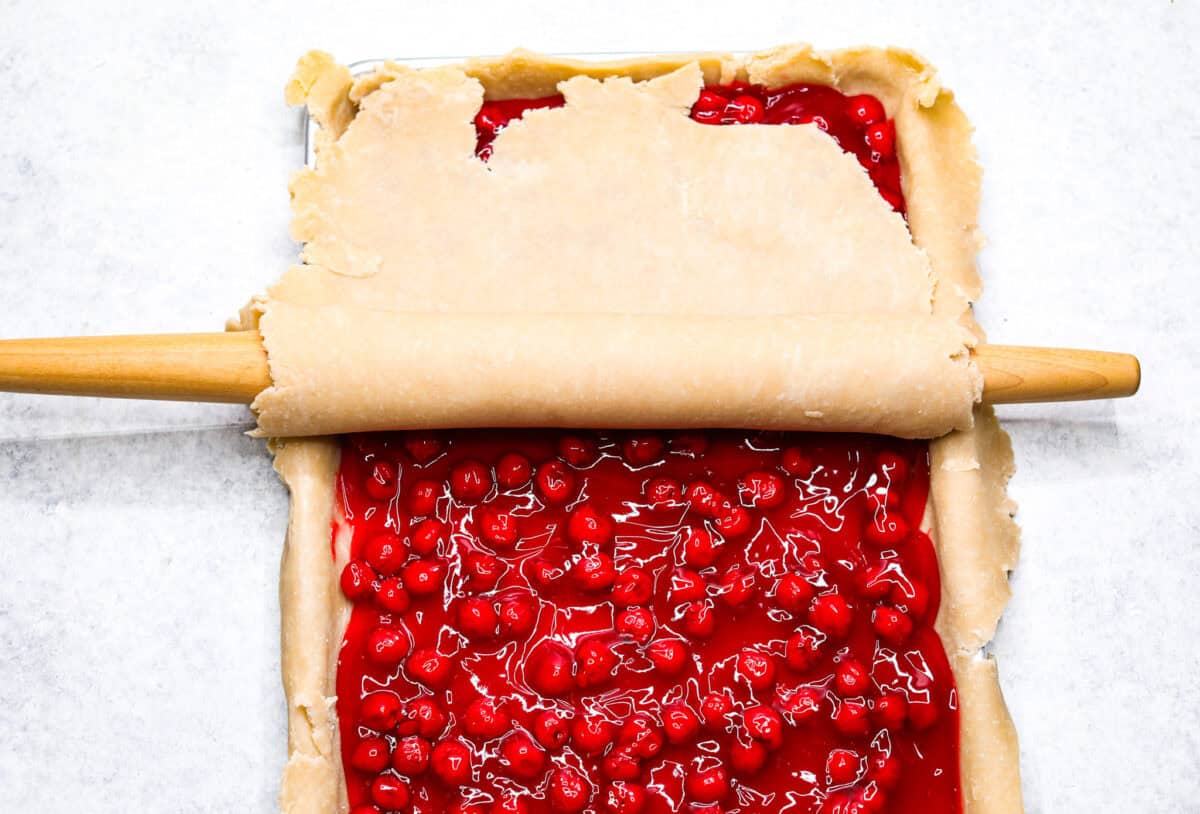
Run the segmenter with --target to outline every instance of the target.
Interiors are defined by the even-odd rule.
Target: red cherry
[[[913,623],[907,615],[895,608],[887,606],[880,606],[873,611],[872,624],[874,629],[882,641],[894,647],[899,647],[909,638],[913,630]]]
[[[389,745],[386,739],[375,737],[362,739],[356,746],[351,754],[350,763],[357,771],[368,774],[376,774],[385,770],[389,763]]]
[[[406,565],[402,572],[403,583],[411,595],[421,597],[430,596],[441,591],[443,581],[445,574],[445,567],[441,562],[426,560],[417,560]]]
[[[700,713],[701,721],[706,729],[717,731],[722,731],[728,728],[728,716],[733,712],[733,701],[727,694],[718,692],[710,692],[701,700]]]
[[[693,458],[703,454],[708,449],[709,443],[707,436],[701,432],[681,432],[673,435],[670,439],[670,445],[673,452]]]
[[[591,466],[599,457],[598,447],[594,440],[573,435],[566,435],[559,439],[557,446],[559,456],[573,467],[582,469]]]
[[[547,504],[555,505],[565,503],[573,492],[575,484],[575,477],[562,461],[553,460],[545,463],[538,467],[535,477],[535,481],[538,492]]]
[[[726,98],[718,93],[708,89],[702,89],[698,98],[692,109],[692,114],[703,113],[718,113],[723,112],[728,102]]]
[[[402,615],[409,609],[411,602],[408,592],[404,589],[401,579],[397,577],[393,577],[382,582],[379,586],[375,596],[376,603],[391,614]]]
[[[847,659],[838,665],[835,675],[835,685],[840,694],[847,696],[864,695],[872,683],[868,669],[859,661],[855,659]]]
[[[649,644],[646,649],[647,654],[658,671],[663,674],[669,676],[678,675],[687,666],[689,655],[686,644],[678,639],[659,639]]]
[[[634,468],[640,468],[651,464],[661,459],[665,446],[664,442],[657,435],[640,435],[627,438],[622,445],[622,449],[625,460]]]
[[[600,514],[589,504],[584,504],[573,510],[567,524],[567,537],[578,544],[590,544],[600,546],[606,544],[611,540],[613,532],[613,526],[611,518]]]
[[[474,460],[466,460],[455,465],[450,472],[450,493],[458,502],[469,505],[478,503],[484,499],[493,488],[493,481],[490,469],[481,462]]]
[[[713,635],[716,625],[716,620],[712,602],[709,600],[692,602],[685,606],[680,621],[681,628],[688,635],[695,638],[707,638]]]
[[[685,782],[685,789],[689,798],[702,803],[715,803],[722,799],[729,791],[729,781],[727,773],[721,762],[707,761],[697,763],[687,775]]]
[[[746,509],[739,505],[730,505],[719,512],[714,522],[715,527],[727,538],[738,538],[749,532],[751,525],[751,519]]]
[[[817,628],[828,636],[837,639],[843,639],[848,633],[853,621],[853,613],[849,605],[839,593],[834,592],[820,595],[814,599],[809,611],[809,619]]]
[[[934,703],[931,695],[929,699],[914,698],[909,700],[908,709],[908,717],[913,729],[919,731],[927,730],[936,723],[939,716],[938,706]]]
[[[883,788],[890,789],[899,781],[901,766],[899,758],[892,754],[876,754],[870,759],[869,764],[868,776]]]
[[[507,566],[500,560],[488,554],[480,552],[472,552],[465,557],[464,564],[464,571],[467,577],[468,584],[471,589],[484,592],[494,589],[503,575],[507,570]]]
[[[517,637],[525,635],[532,631],[537,621],[538,606],[535,600],[527,593],[517,593],[504,597],[499,604],[499,625],[501,634],[510,637]]]
[[[739,500],[745,505],[762,509],[768,509],[777,507],[782,504],[786,496],[784,481],[776,474],[760,470],[756,470],[747,473],[739,479],[738,484]]]
[[[479,522],[479,534],[492,548],[509,549],[519,541],[520,533],[517,517],[510,513],[501,511],[489,505],[481,512]]]
[[[591,796],[592,788],[589,782],[577,771],[569,767],[564,767],[556,770],[551,776],[549,787],[549,799],[554,809],[567,814],[575,814],[582,811],[586,808]]]
[[[498,459],[495,472],[497,482],[502,489],[509,491],[521,488],[529,482],[532,475],[532,465],[528,458],[518,453],[507,453]]]
[[[621,635],[628,636],[640,644],[646,644],[654,635],[656,624],[653,614],[646,608],[634,607],[636,608],[626,608],[616,612],[614,619],[614,629]]]
[[[525,798],[509,792],[493,803],[489,810],[489,814],[529,814],[530,810],[530,804]]]
[[[874,718],[879,725],[884,728],[894,730],[900,729],[905,723],[907,716],[907,702],[902,694],[893,692],[884,692],[874,702]]]
[[[451,803],[447,809],[446,814],[483,814],[484,810],[483,805],[470,803],[461,798]]]
[[[416,523],[409,532],[409,544],[413,552],[419,556],[426,557],[437,553],[446,535],[446,525],[441,521],[435,518],[427,518]]]
[[[864,524],[863,530],[864,538],[869,542],[878,547],[889,547],[896,546],[905,541],[909,534],[909,527],[904,517],[897,512],[882,512],[874,511]]]
[[[501,744],[500,751],[501,760],[513,777],[526,780],[535,778],[544,771],[546,763],[546,756],[543,750],[539,747],[526,735],[522,733],[514,733],[506,738]]]
[[[340,587],[346,598],[352,602],[357,602],[373,596],[374,592],[376,575],[365,562],[358,560],[353,560],[347,563],[340,576]]]
[[[706,528],[699,526],[686,526],[681,531],[681,550],[683,562],[695,569],[702,569],[712,565],[717,557],[717,546],[711,534]]]
[[[892,587],[894,579],[893,572],[897,567],[897,562],[893,560],[882,560],[865,567],[857,576],[855,582],[859,593],[870,600],[878,600],[887,596]]]
[[[386,666],[393,666],[399,663],[409,651],[409,640],[403,632],[394,628],[381,626],[376,628],[369,634],[366,644],[366,655],[372,662]]]
[[[437,502],[443,491],[442,483],[424,478],[413,483],[408,499],[409,512],[416,517],[430,516],[435,514]]]
[[[747,683],[752,690],[761,692],[768,689],[774,685],[776,677],[776,665],[774,657],[766,653],[747,648],[742,650],[737,658],[735,674]]]
[[[577,718],[571,726],[571,737],[574,748],[583,755],[596,755],[601,753],[613,742],[614,734],[614,726],[604,718],[594,714],[589,714]]]
[[[798,726],[816,717],[819,712],[824,695],[822,691],[815,687],[807,686],[801,686],[782,701],[780,708],[784,716],[791,725]]]
[[[861,768],[862,758],[858,753],[852,750],[839,748],[831,750],[826,760],[826,775],[831,784],[837,786],[850,784],[857,780]]]
[[[848,736],[861,736],[867,734],[869,729],[868,710],[866,703],[862,700],[850,699],[843,699],[835,711],[833,718],[834,727],[842,734]]]
[[[750,775],[756,774],[764,768],[769,756],[768,750],[762,743],[753,740],[748,742],[736,741],[729,748],[730,763],[739,774]]]
[[[699,720],[689,707],[679,703],[666,706],[662,711],[663,724],[665,736],[670,743],[678,745],[691,742],[699,732],[700,724]]]
[[[760,100],[750,95],[740,95],[732,100],[726,107],[726,114],[731,115],[737,123],[746,124],[761,122],[764,117],[764,106]]]
[[[543,556],[531,560],[529,564],[529,579],[536,586],[549,589],[557,584],[564,574],[564,570],[561,563],[557,563]]]
[[[572,654],[563,645],[553,641],[544,641],[532,651],[525,664],[526,680],[533,689],[545,696],[556,697],[564,695],[571,691],[575,685]]]
[[[622,726],[619,733],[619,742],[631,746],[635,755],[642,758],[652,758],[660,753],[664,745],[664,738],[662,730],[647,713],[637,713],[627,720]]]
[[[647,802],[647,791],[643,785],[626,781],[614,781],[607,786],[605,793],[605,808],[611,814],[641,814]]]
[[[613,602],[619,606],[627,607],[646,604],[652,598],[654,585],[653,577],[645,569],[638,567],[633,567],[621,572],[615,577],[612,593]]]
[[[565,720],[557,713],[548,710],[540,713],[535,717],[531,729],[532,733],[538,742],[547,749],[558,749],[565,744],[569,736],[569,728]]]
[[[783,609],[792,613],[797,613],[807,608],[812,601],[815,592],[812,586],[802,575],[795,573],[787,573],[780,578],[775,589],[775,601]]]
[[[580,641],[576,648],[575,661],[577,670],[576,681],[581,688],[595,687],[605,683],[611,678],[619,662],[619,658],[609,642],[596,638],[590,638]]]
[[[852,121],[861,126],[865,127],[886,119],[886,113],[882,104],[876,97],[868,94],[850,95],[846,100],[848,114]]]
[[[653,506],[658,507],[666,505],[674,505],[681,502],[683,491],[682,484],[675,480],[663,477],[648,480],[644,491],[647,501]]]
[[[876,465],[880,472],[883,480],[894,489],[903,487],[907,479],[909,468],[907,460],[899,454],[889,451],[881,451],[876,458]]]
[[[443,443],[436,435],[426,432],[411,431],[406,434],[403,442],[407,451],[418,464],[427,464],[440,454],[443,449]]]
[[[371,537],[365,542],[363,550],[363,559],[380,575],[389,576],[397,572],[408,558],[408,550],[403,540],[396,534],[385,531]]]
[[[695,482],[686,489],[686,498],[689,506],[701,516],[710,518],[715,517],[725,500],[712,485],[704,482]]]
[[[617,746],[601,759],[601,770],[604,775],[611,780],[635,780],[641,773],[641,762],[629,746]]]
[[[895,127],[892,121],[884,121],[869,126],[866,131],[866,142],[870,149],[877,153],[883,158],[892,158],[895,153]]]
[[[359,716],[361,723],[371,729],[381,732],[388,732],[395,728],[399,722],[403,709],[402,703],[393,693],[384,691],[376,691],[368,694],[362,699]]]
[[[747,732],[752,738],[761,742],[769,749],[773,750],[778,748],[782,745],[783,733],[783,721],[780,715],[773,709],[765,705],[755,705],[745,710],[743,714],[743,722]]]
[[[890,490],[886,487],[877,487],[866,494],[871,511],[876,511],[886,509],[899,509],[901,504],[899,491],[895,490]]]
[[[573,580],[580,590],[587,592],[599,592],[607,590],[614,583],[616,576],[616,571],[611,557],[602,553],[596,553],[581,558],[572,569]]]
[[[376,502],[388,502],[395,496],[397,477],[395,467],[385,462],[377,462],[372,467],[370,472],[365,481],[364,486],[369,496]]]
[[[432,649],[418,649],[411,654],[407,662],[407,671],[414,680],[432,688],[444,688],[452,677],[454,664],[449,658]]]
[[[491,698],[479,698],[472,702],[464,712],[462,724],[463,730],[469,736],[483,740],[490,740],[501,736],[509,732],[512,728],[512,718]]]
[[[432,747],[429,741],[417,735],[410,735],[399,739],[391,760],[392,767],[402,775],[413,776],[420,775],[426,771],[430,763]]]
[[[470,747],[460,740],[446,740],[439,743],[432,751],[430,764],[433,774],[447,786],[457,786],[466,784],[471,781],[473,772],[473,761]]]
[[[906,612],[915,620],[921,620],[925,615],[929,606],[929,592],[923,583],[913,581],[907,587],[900,584],[893,586],[890,597],[891,601],[898,609]]]
[[[788,447],[781,452],[781,466],[785,472],[795,477],[806,478],[812,474],[814,467],[813,460],[799,447]]]
[[[382,809],[391,811],[405,809],[409,804],[411,796],[408,784],[399,778],[389,774],[380,774],[372,781],[370,792],[371,800]]]
[[[436,738],[445,730],[448,719],[445,712],[438,703],[428,696],[423,696],[412,701],[408,704],[405,721],[400,725],[400,734],[405,735],[417,734],[427,738]]]
[[[490,639],[497,635],[498,615],[491,600],[483,597],[468,597],[460,602],[457,611],[457,624],[460,631],[470,639],[478,641]]]
[[[668,590],[668,601],[673,605],[704,599],[706,592],[706,584],[703,578],[693,570],[685,568],[675,568],[671,575]]]
[[[796,631],[788,640],[786,646],[786,660],[790,668],[799,672],[803,672],[811,668],[819,658],[821,646],[825,639],[824,635],[811,627],[803,626]]]

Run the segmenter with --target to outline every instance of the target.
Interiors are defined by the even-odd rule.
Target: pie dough
[[[943,598],[936,625],[955,673],[961,717],[960,762],[966,812],[1021,811],[1017,747],[991,658],[983,654],[1008,596],[1007,574],[1016,562],[1017,533],[1004,487],[1012,469],[1011,448],[989,408],[976,405],[981,385],[967,349],[984,338],[969,309],[981,289],[975,266],[979,174],[965,117],[926,64],[910,52],[862,48],[828,53],[790,46],[749,56],[701,55],[592,64],[519,53],[420,72],[391,63],[358,80],[324,53],[304,56],[288,88],[289,103],[305,103],[320,126],[317,167],[293,180],[294,236],[306,243],[304,258],[232,325],[264,331],[274,384],[254,402],[262,434],[277,437],[406,426],[682,424],[847,429],[934,438],[928,523],[943,575]],[[347,808],[332,699],[338,646],[350,611],[335,578],[348,555],[344,532],[328,547],[339,443],[330,437],[273,441],[277,468],[293,496],[281,585],[284,681],[289,703],[289,754],[280,802],[285,812],[326,812]],[[880,199],[857,163],[812,127],[708,128],[685,118],[702,83],[736,79],[772,86],[804,81],[877,96],[895,121],[909,223]],[[566,108],[531,111],[500,134],[486,167],[474,158],[473,116],[484,98],[534,97],[557,89],[567,97]],[[678,386],[646,389],[667,371]]]

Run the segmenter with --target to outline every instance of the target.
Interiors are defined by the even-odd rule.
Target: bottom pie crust
[[[931,493],[925,524],[936,545],[942,576],[942,601],[935,625],[953,668],[960,707],[960,763],[964,809],[971,814],[1022,811],[1016,736],[1000,692],[995,661],[983,652],[1010,594],[1006,577],[1017,559],[1017,530],[1005,486],[1013,468],[1010,444],[989,407],[976,407],[973,426],[931,441]],[[940,89],[930,68],[913,55],[897,50],[861,49],[825,54],[796,45],[737,61],[718,56],[697,58],[711,80],[740,73],[767,85],[809,80],[879,96],[897,116],[912,239],[928,254],[938,278],[934,314],[958,320],[980,341],[983,334],[970,316],[969,303],[979,295],[979,283],[974,264],[978,178],[967,122],[949,94]],[[290,814],[326,814],[347,809],[334,698],[337,656],[351,608],[338,589],[337,576],[347,557],[348,539],[335,539],[335,557],[329,556],[340,443],[335,437],[273,441],[276,469],[291,493],[291,510],[281,572],[282,666],[289,721],[289,755],[282,782],[281,809]],[[589,72],[653,77],[682,64],[673,59],[594,67],[518,54],[509,59],[470,64],[473,75],[490,77],[489,93],[503,96],[538,95],[561,76]],[[349,78],[311,77],[305,92],[323,98],[333,133],[353,116]]]

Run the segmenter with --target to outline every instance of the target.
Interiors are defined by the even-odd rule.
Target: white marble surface
[[[986,298],[979,311],[994,341],[1105,347],[1140,353],[1147,376],[1143,392],[1131,402],[1005,409],[1021,469],[1012,486],[1026,535],[1013,601],[994,646],[1020,737],[1029,811],[1200,811],[1200,734],[1197,574],[1200,569],[1200,424],[1195,417],[1200,186],[1200,119],[1194,90],[1200,17],[1193,2],[961,3],[840,2],[836,4],[659,2],[332,3],[302,0],[217,5],[203,0],[109,3],[8,1],[0,12],[0,336],[212,329],[297,255],[287,236],[286,180],[301,158],[300,116],[282,106],[281,85],[301,51],[319,45],[347,60],[376,56],[493,53],[517,44],[557,51],[744,49],[801,39],[828,46],[866,42],[908,44],[934,60],[972,118],[985,167]],[[0,396],[0,811],[271,811],[284,751],[283,701],[278,679],[276,570],[287,502],[261,445],[239,434],[249,415],[239,408]]]

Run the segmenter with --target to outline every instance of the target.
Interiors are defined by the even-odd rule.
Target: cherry
[[[897,512],[885,512],[874,512],[864,525],[863,533],[866,540],[876,546],[881,547],[889,547],[899,545],[909,536],[909,526],[903,516]]]
[[[876,465],[884,479],[893,487],[903,488],[909,472],[909,466],[905,458],[894,452],[885,450],[879,453],[876,459]]]
[[[776,474],[759,470],[754,470],[743,475],[738,481],[739,500],[745,505],[762,509],[768,509],[780,506],[786,497],[784,481]]]
[[[869,147],[883,158],[892,158],[895,154],[895,127],[892,121],[884,121],[869,126],[866,131],[866,141]]]
[[[601,770],[604,775],[611,780],[635,780],[641,773],[641,764],[638,757],[629,746],[617,746],[601,759]]]
[[[344,568],[340,576],[339,584],[344,595],[352,602],[357,602],[372,596],[375,588],[374,583],[376,575],[366,563],[360,560],[351,560]]]
[[[376,774],[385,770],[389,763],[389,745],[386,739],[375,737],[362,739],[356,746],[351,754],[350,762],[355,770],[368,774]]]
[[[602,553],[598,553],[585,556],[578,561],[572,569],[572,578],[580,590],[587,592],[602,592],[611,587],[616,578],[616,571],[611,557]]]
[[[782,745],[783,733],[783,721],[780,715],[773,709],[765,705],[755,705],[745,710],[743,714],[743,723],[749,736],[761,742],[769,749],[773,750],[778,748]]]
[[[851,119],[857,124],[864,127],[874,124],[886,118],[886,113],[883,106],[876,97],[868,94],[853,95],[846,99],[848,113]]]
[[[477,641],[487,640],[496,636],[498,624],[498,615],[491,600],[483,597],[468,597],[459,603],[456,616],[458,629],[468,638]]]
[[[856,659],[850,658],[839,664],[835,673],[835,685],[840,694],[846,696],[863,695],[871,685],[870,673],[864,665]]]
[[[829,782],[834,786],[846,785],[854,782],[858,778],[862,762],[861,756],[853,750],[839,748],[829,751],[826,763],[826,774]]]
[[[525,635],[532,631],[537,621],[537,604],[531,595],[523,592],[506,595],[499,603],[499,628],[502,635],[510,637],[517,637]]]
[[[420,479],[413,483],[408,499],[408,507],[411,514],[416,517],[421,517],[434,515],[436,511],[437,500],[441,496],[443,489],[441,483],[427,479]]]
[[[450,493],[460,503],[469,505],[478,503],[484,499],[493,488],[493,481],[490,469],[482,463],[476,460],[466,460],[459,463],[452,468],[450,474]]]
[[[781,701],[780,708],[784,716],[793,726],[798,726],[816,717],[820,710],[822,700],[824,696],[820,689],[810,686],[801,686]]]
[[[737,658],[735,674],[743,680],[755,691],[763,691],[774,685],[776,677],[776,666],[775,659],[771,655],[747,648],[742,650]]]
[[[891,601],[898,609],[906,612],[915,620],[920,620],[924,618],[929,606],[929,593],[924,584],[915,581],[906,586],[899,584],[893,586],[890,597]]]
[[[906,722],[908,703],[902,694],[893,692],[884,692],[874,702],[874,718],[881,727],[892,730],[899,730]]]
[[[526,735],[518,732],[507,737],[502,743],[500,749],[501,762],[506,766],[512,776],[521,779],[528,780],[538,776],[544,770],[546,763],[546,756],[543,750],[539,747]]]
[[[382,626],[376,628],[369,634],[366,645],[366,655],[371,661],[384,666],[393,666],[399,664],[409,650],[409,641],[407,636],[401,631],[395,628]]]
[[[699,732],[700,724],[699,720],[690,708],[680,703],[665,706],[662,711],[663,726],[666,739],[671,743],[677,745],[691,742]]]
[[[417,522],[410,531],[408,542],[413,552],[422,557],[427,557],[438,552],[446,535],[446,524],[435,518],[427,518]]]
[[[573,673],[574,664],[571,652],[560,643],[547,640],[536,646],[530,654],[525,664],[526,680],[533,689],[545,696],[556,697],[564,695],[571,691],[575,685]]]
[[[724,111],[729,100],[716,92],[708,89],[703,89],[700,93],[698,98],[692,109],[692,115],[695,119],[700,114],[718,114]]]
[[[538,467],[535,477],[535,481],[538,492],[547,504],[555,505],[565,503],[573,492],[575,484],[574,476],[564,463],[556,460],[551,460]]]
[[[536,586],[548,589],[556,585],[565,573],[561,563],[557,563],[545,556],[539,556],[529,562],[529,579]]]
[[[812,601],[815,592],[812,586],[802,575],[795,573],[787,573],[780,578],[775,589],[775,601],[783,609],[792,613],[797,613],[807,608]]]
[[[664,675],[671,676],[677,675],[683,671],[689,661],[689,654],[685,643],[676,639],[659,639],[649,644],[646,649],[647,654],[657,670]]]
[[[853,621],[853,613],[850,607],[843,597],[837,591],[816,596],[809,610],[809,619],[817,628],[832,638],[843,639],[848,633]]]
[[[375,597],[376,603],[382,608],[390,613],[398,615],[404,614],[409,608],[411,604],[410,596],[403,586],[401,579],[397,577],[393,577],[379,584]]]
[[[939,716],[939,711],[931,696],[927,699],[910,699],[908,706],[908,717],[913,730],[922,731],[930,728],[936,723]]]
[[[403,444],[410,455],[417,463],[423,465],[429,463],[443,451],[443,443],[436,435],[426,432],[409,431],[405,436]]]
[[[492,548],[505,549],[513,547],[521,537],[517,518],[513,514],[501,511],[492,506],[488,506],[480,513],[479,528],[480,535]]]
[[[736,741],[730,745],[729,752],[730,763],[738,773],[746,775],[756,774],[764,768],[769,756],[767,748],[760,741],[753,740],[746,742]]]
[[[612,648],[609,642],[596,638],[590,638],[580,641],[576,648],[575,661],[577,670],[576,681],[581,688],[595,687],[605,683],[611,678],[619,662],[619,658]]]
[[[733,710],[733,701],[727,694],[720,692],[710,692],[702,699],[700,707],[700,718],[705,728],[714,731],[721,731],[727,728],[728,723],[727,719]]]
[[[368,538],[363,547],[363,558],[379,575],[388,576],[396,573],[408,558],[408,550],[403,540],[396,534],[385,531]]]
[[[661,459],[666,444],[656,435],[629,436],[622,445],[622,449],[625,460],[634,468],[647,466]]]
[[[445,574],[445,566],[441,562],[428,560],[417,560],[408,564],[403,568],[402,575],[403,583],[411,595],[419,597],[426,597],[440,592]]]
[[[683,492],[682,484],[672,478],[658,477],[647,482],[644,491],[645,497],[650,504],[655,507],[678,504],[681,500]]]
[[[409,657],[407,664],[407,671],[414,680],[432,688],[444,688],[448,683],[453,673],[454,663],[448,658],[432,649],[420,649],[414,651]]]
[[[558,769],[551,775],[548,793],[549,799],[554,809],[567,814],[575,814],[582,811],[586,808],[592,793],[592,788],[589,782],[575,769],[568,767],[563,767]]]
[[[885,810],[886,796],[879,786],[874,783],[868,783],[867,785],[859,788],[854,792],[854,797],[851,804],[853,811],[863,814],[880,814]]]
[[[600,514],[589,504],[583,504],[573,510],[567,524],[567,537],[578,544],[604,545],[611,540],[613,532],[613,525],[610,518]]]
[[[611,814],[640,814],[645,807],[647,800],[647,792],[644,786],[637,783],[619,780],[608,784],[605,791],[604,802],[606,810]]]
[[[662,730],[647,713],[637,713],[627,720],[622,726],[619,733],[619,742],[631,746],[635,755],[642,758],[651,758],[660,753],[664,745],[664,738]]]
[[[715,528],[728,538],[738,538],[749,532],[751,525],[751,519],[746,509],[739,505],[730,505],[719,511],[714,521]]]
[[[703,432],[684,432],[676,433],[670,440],[671,449],[676,453],[694,458],[704,454],[708,450],[709,442],[707,437]]]
[[[397,476],[395,466],[385,462],[377,462],[372,467],[368,476],[365,481],[364,486],[369,496],[376,502],[388,502],[395,496]]]
[[[813,462],[800,447],[788,447],[781,452],[780,464],[784,471],[793,476],[801,478],[807,478],[812,474],[814,467]]]
[[[834,727],[842,734],[848,736],[861,736],[867,734],[869,726],[867,704],[859,699],[843,699],[834,712],[833,721]]]
[[[724,499],[711,484],[702,481],[693,483],[687,487],[686,494],[687,501],[692,510],[704,517],[713,518],[724,503]]]
[[[565,744],[569,736],[569,728],[565,720],[556,712],[547,710],[539,713],[533,720],[531,731],[538,742],[547,749],[558,749]]]
[[[466,784],[471,781],[473,773],[473,761],[471,749],[467,744],[460,740],[443,740],[432,751],[430,764],[433,774],[447,786],[457,786]]]
[[[712,535],[706,528],[697,526],[686,526],[681,531],[681,551],[683,562],[695,569],[702,569],[712,565],[717,557],[717,545]]]
[[[715,631],[716,621],[713,605],[710,600],[692,602],[685,606],[680,621],[681,627],[686,634],[695,638],[707,638],[712,636]]]
[[[382,809],[392,811],[406,808],[409,804],[411,797],[409,786],[406,782],[391,774],[380,774],[372,781],[370,792],[371,800]]]
[[[400,734],[405,735],[417,734],[426,738],[434,738],[440,736],[445,730],[448,720],[446,713],[437,702],[426,695],[410,702],[407,707],[406,720],[400,725]]]
[[[464,558],[464,571],[467,577],[467,585],[474,590],[487,592],[494,589],[503,575],[507,571],[507,567],[502,561],[491,555],[480,552],[472,552]]]
[[[675,568],[671,574],[668,589],[668,600],[672,605],[704,599],[706,593],[706,584],[703,578],[693,570],[685,568]]]
[[[872,616],[872,626],[882,641],[894,647],[899,647],[909,638],[913,630],[912,620],[905,614],[894,607],[882,606],[875,609]]]
[[[471,702],[462,716],[462,731],[466,732],[471,737],[477,737],[485,741],[490,741],[494,738],[501,736],[512,729],[512,717],[501,708],[493,699],[481,698]]]
[[[901,767],[899,758],[893,754],[884,754],[873,755],[869,762],[868,776],[883,788],[888,789],[894,787],[899,780]]]
[[[880,600],[887,596],[893,585],[893,577],[892,573],[897,567],[895,560],[882,560],[867,566],[856,577],[856,586],[860,594],[866,598],[873,600]]]
[[[632,567],[621,572],[615,577],[612,593],[613,602],[619,606],[627,607],[646,604],[652,597],[654,584],[652,575],[644,569],[639,567]]]
[[[595,714],[587,714],[576,719],[571,727],[571,738],[574,748],[583,755],[597,755],[604,751],[613,740],[614,732],[614,726],[604,718]]]
[[[573,467],[579,469],[586,468],[595,463],[599,456],[598,446],[594,440],[573,435],[566,435],[559,439],[557,446],[559,456]]]
[[[532,474],[532,465],[528,458],[518,453],[508,453],[501,456],[496,465],[495,472],[497,482],[501,489],[508,491],[516,490],[524,486],[530,481]]]
[[[509,792],[493,803],[489,810],[489,814],[529,814],[530,810],[530,805],[525,798]]]
[[[788,640],[786,646],[786,661],[791,669],[801,672],[808,670],[814,665],[819,657],[821,646],[826,638],[818,631],[806,625],[797,630]]]
[[[411,735],[400,738],[397,742],[395,750],[392,755],[391,763],[393,768],[402,775],[413,776],[422,774],[426,771],[430,763],[432,747],[428,740],[418,735]]]
[[[362,724],[371,729],[381,732],[387,732],[393,730],[399,722],[403,709],[402,703],[393,693],[385,691],[375,691],[364,696],[361,703],[359,717]]]
[[[614,620],[614,628],[618,634],[630,637],[639,644],[646,644],[653,636],[656,625],[654,617],[649,609],[641,607],[621,609],[615,613]]]
[[[714,803],[719,801],[729,793],[729,778],[724,766],[718,761],[699,761],[688,773],[685,780],[685,789],[689,798],[702,803]]]
[[[748,124],[761,122],[764,117],[764,107],[762,102],[754,96],[746,95],[740,95],[729,102],[725,111],[727,115],[731,115],[737,123]]]

